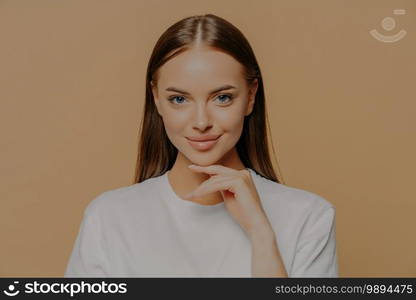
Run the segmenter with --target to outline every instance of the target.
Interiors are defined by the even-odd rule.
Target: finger
[[[189,193],[183,196],[186,199],[190,199],[195,197],[195,193],[198,194],[199,194],[201,190],[204,190],[207,185],[209,185],[214,184],[219,181],[223,181],[235,178],[235,176],[233,175],[213,175],[213,176],[206,180],[197,187],[196,189]]]
[[[191,165],[188,166],[190,170],[198,172],[201,172],[206,173],[211,175],[220,174],[232,174],[236,172],[237,170],[227,167],[220,165],[200,166],[191,164]]]
[[[202,185],[192,192],[192,197],[201,197],[208,194],[216,192],[220,192],[224,190],[227,190],[235,194],[236,178],[234,177],[228,177],[230,178],[219,180],[214,181],[206,184],[202,184]]]

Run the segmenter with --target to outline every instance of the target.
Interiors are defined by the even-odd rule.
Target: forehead
[[[240,88],[245,84],[243,73],[243,66],[230,55],[221,51],[206,47],[194,47],[179,54],[167,62],[159,69],[158,76],[158,86],[163,87],[172,86],[185,88],[189,90],[202,88],[208,90],[226,84],[230,84]]]

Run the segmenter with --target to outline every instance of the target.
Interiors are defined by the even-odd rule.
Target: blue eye
[[[225,94],[221,94],[223,95],[219,95],[218,98],[219,100],[221,96],[225,96],[229,98],[229,102],[228,100],[229,103],[233,97],[231,96],[233,95]],[[224,102],[220,101],[220,103],[226,103],[228,102]],[[222,99],[224,99],[223,97]]]
[[[168,101],[173,102],[173,100],[179,98],[183,98],[184,100],[184,97],[180,96],[171,96],[173,97],[169,97],[168,100]],[[182,103],[181,101],[180,103]]]
[[[220,102],[222,104],[230,102],[232,100],[233,96],[229,94],[221,94],[215,99],[220,99],[219,103]],[[172,96],[167,99],[167,100],[172,103],[176,104],[180,104],[184,103],[185,99],[183,96]],[[225,99],[227,99],[228,96],[229,101],[220,101]],[[177,100],[179,99],[183,99],[175,102],[173,101]],[[222,98],[224,96],[227,98]]]

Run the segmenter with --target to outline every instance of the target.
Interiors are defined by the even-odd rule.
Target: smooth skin
[[[178,150],[177,158],[172,168],[168,173],[168,180],[176,194],[185,201],[193,201],[202,205],[213,205],[223,202],[229,213],[238,224],[243,228],[250,240],[252,248],[252,277],[288,277],[278,248],[275,234],[264,211],[257,191],[250,174],[241,161],[235,147],[241,135],[245,117],[252,112],[257,88],[257,80],[249,87],[243,76],[243,66],[231,56],[223,52],[207,46],[197,44],[167,62],[159,69],[157,83],[152,83],[152,89],[157,110],[163,120],[166,132],[171,142]],[[196,150],[189,143],[186,137],[203,135],[214,134],[221,135],[215,146],[207,150]],[[211,93],[224,85],[230,85],[235,87]]]

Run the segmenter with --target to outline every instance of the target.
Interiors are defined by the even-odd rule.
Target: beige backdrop
[[[308,1],[222,1],[84,1],[28,0],[24,1],[0,1],[0,113],[1,147],[0,276],[62,277],[86,206],[100,192],[132,184],[137,146],[137,132],[144,100],[145,69],[152,49],[158,37],[168,26],[184,17],[202,13],[213,13],[225,18],[240,28],[252,44],[263,73],[274,148],[284,181],[288,185],[317,193],[335,205],[337,214],[336,232],[341,277],[416,276],[415,196],[416,110],[416,65],[416,1]],[[373,29],[390,36],[406,29],[407,36],[393,44],[377,40],[368,33]],[[393,9],[405,9],[405,15],[395,15]]]

